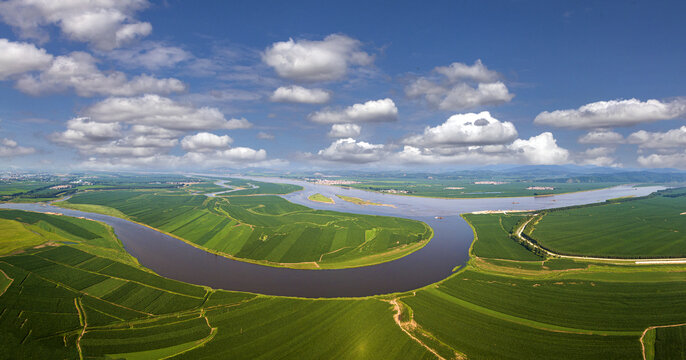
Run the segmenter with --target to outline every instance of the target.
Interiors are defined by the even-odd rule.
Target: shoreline
[[[284,263],[274,262],[267,260],[259,260],[236,257],[230,254],[215,250],[203,247],[188,240],[168,232],[131,219],[130,218],[92,211],[86,211],[75,208],[63,207],[55,203],[50,204],[60,208],[85,212],[90,212],[101,215],[109,216],[120,219],[125,220],[161,233],[181,241],[198,249],[212,254],[224,257],[231,260],[238,261],[277,268],[281,268],[301,270],[337,270],[358,268],[363,267],[377,265],[396,260],[409,255],[421,249],[429,243],[434,238],[434,230],[427,223],[420,222],[430,230],[430,236],[426,239],[411,245],[421,245],[408,253],[379,262],[349,266],[328,268],[325,263],[323,268],[315,261],[292,263]],[[382,256],[398,249],[391,249],[383,253],[368,255],[371,256]],[[301,265],[315,264],[314,267]],[[96,221],[98,220],[86,219]],[[62,214],[60,215],[69,216]]]

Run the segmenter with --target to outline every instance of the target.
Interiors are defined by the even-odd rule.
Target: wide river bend
[[[400,259],[366,267],[335,270],[302,270],[264,266],[230,259],[209,253],[153,229],[116,217],[61,208],[45,204],[26,204],[10,203],[0,204],[0,208],[7,208],[41,212],[57,212],[67,216],[84,217],[111,225],[127,251],[144,266],[163,276],[185,282],[226,290],[251,292],[272,295],[306,297],[354,297],[375,295],[412,290],[441,280],[452,274],[454,267],[466,264],[473,235],[472,229],[458,214],[486,210],[533,210],[591,203],[624,196],[643,196],[664,188],[657,186],[642,187],[622,186],[598,190],[543,197],[468,199],[438,199],[386,194],[314,184],[277,178],[258,178],[254,180],[302,185],[304,190],[282,196],[290,201],[313,208],[355,213],[404,217],[425,222],[434,229],[434,237],[425,247]],[[358,197],[371,201],[396,206],[360,206],[336,198],[336,194]],[[318,193],[337,199],[335,205],[309,201],[306,197]]]

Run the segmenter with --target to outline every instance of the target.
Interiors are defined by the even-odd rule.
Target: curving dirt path
[[[666,328],[675,327],[686,326],[686,323],[683,323],[679,324],[668,325],[656,326],[652,326],[645,329],[642,334],[639,340],[641,344],[642,350],[642,354],[643,360],[647,360],[646,355],[646,350],[645,346],[644,339],[648,331],[659,328]]]
[[[0,290],[0,296],[2,296],[12,284],[14,280],[14,279],[9,277],[4,271],[0,270],[0,274],[9,280],[9,282],[5,288]]]
[[[412,334],[408,329],[416,328],[417,324],[412,320],[407,322],[403,322],[400,317],[401,317],[402,309],[397,299],[387,300],[387,302],[393,305],[395,313],[393,318],[396,323],[400,328],[404,332],[412,339],[426,349],[432,353],[440,360],[447,360],[439,355],[434,349],[430,347]]]

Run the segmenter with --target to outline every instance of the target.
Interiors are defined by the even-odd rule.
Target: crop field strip
[[[349,214],[330,211],[315,210],[291,203],[279,197],[270,195],[209,198],[199,195],[166,195],[132,191],[105,191],[79,194],[68,200],[70,207],[77,207],[82,204],[100,206],[104,204],[121,212],[128,218],[171,234],[209,251],[235,258],[275,265],[312,266],[319,268],[332,268],[368,265],[401,257],[422,247],[432,236],[432,230],[423,223],[411,220],[378,216]]]
[[[273,195],[282,195],[297,191],[302,190],[301,186],[289,184],[270,183],[244,179],[233,178],[229,178],[227,185],[238,188],[242,188],[242,189],[228,193],[222,194],[219,196],[234,196],[257,195],[264,195],[268,194]]]
[[[277,353],[301,358],[303,348],[312,358],[331,357],[381,357],[387,354],[409,354],[414,358],[431,358],[430,353],[407,337],[393,322],[390,306],[381,300],[312,300],[279,298],[207,289],[166,279],[123,264],[117,265],[130,269],[127,274],[114,277],[83,271],[78,267],[89,264],[97,257],[66,246],[28,251],[24,254],[0,258],[0,269],[18,281],[12,283],[7,293],[0,296],[0,331],[10,342],[10,350],[37,357],[59,354],[66,358],[78,357],[79,348],[86,359],[109,355],[126,357],[130,355],[157,357],[177,354],[183,358],[268,358]],[[155,307],[140,302],[139,293],[133,290],[115,294],[117,290],[96,297],[85,292],[97,281],[108,284],[112,279],[158,290],[173,298],[171,307]],[[265,344],[272,344],[274,352],[264,354]],[[195,301],[179,301],[203,294]],[[53,259],[60,259],[60,265]]]
[[[639,199],[625,199],[592,206],[583,206],[557,210],[546,210],[527,226],[525,233],[550,250],[565,255],[632,258],[686,257],[686,218],[682,214],[686,208],[686,189],[676,189],[659,192],[655,195]]]

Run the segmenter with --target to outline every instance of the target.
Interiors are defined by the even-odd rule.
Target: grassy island
[[[308,198],[308,200],[316,202],[326,203],[330,204],[334,204],[335,203],[333,199],[325,196],[319,193],[311,195]]]
[[[274,266],[314,269],[364,266],[397,259],[421,248],[429,241],[434,233],[426,224],[412,220],[382,216],[362,215],[316,210],[289,202],[281,197],[268,195],[251,196],[245,195],[209,198],[203,195],[149,191],[124,190],[120,191],[100,191],[80,193],[57,205],[120,216],[163,231],[205,250],[236,259]]]
[[[372,202],[370,201],[355,197],[340,195],[335,195],[339,198],[345,201],[353,203],[353,204],[365,206],[367,205],[376,206],[383,206],[394,207],[394,205],[385,204]]]

